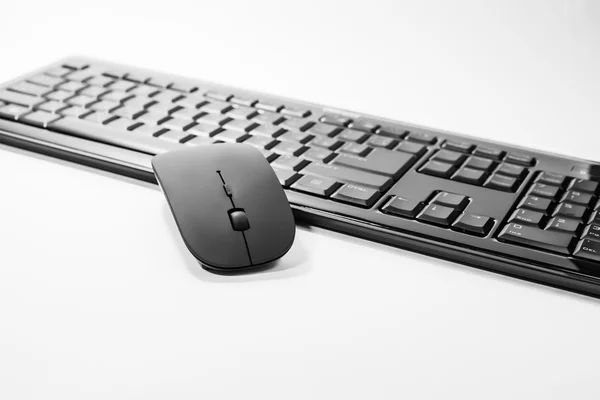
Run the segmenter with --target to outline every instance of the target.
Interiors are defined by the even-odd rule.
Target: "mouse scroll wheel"
[[[224,185],[223,186],[224,190],[227,196],[231,198],[233,195],[232,189],[230,185],[226,184]]]
[[[235,231],[244,231],[250,228],[248,219],[246,214],[243,209],[233,209],[228,212],[232,226]]]

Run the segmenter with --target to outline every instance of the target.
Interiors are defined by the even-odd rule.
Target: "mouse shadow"
[[[224,282],[228,283],[237,282],[246,282],[263,280],[274,280],[291,278],[308,274],[312,269],[312,263],[309,257],[309,253],[303,245],[302,241],[298,239],[297,235],[293,245],[287,253],[279,259],[269,263],[264,264],[255,268],[241,272],[229,272],[223,273],[205,269],[201,263],[192,255],[182,239],[171,212],[168,206],[164,205],[162,209],[163,218],[179,251],[182,255],[182,259],[190,273],[199,280],[211,282]],[[301,226],[297,226],[296,229],[306,229]]]

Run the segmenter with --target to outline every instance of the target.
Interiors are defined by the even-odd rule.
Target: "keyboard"
[[[156,183],[150,163],[153,155],[192,146],[202,146],[222,142],[243,143],[259,149],[272,166],[286,192],[297,219],[307,223],[416,252],[600,298],[600,165],[590,162],[436,130],[364,114],[96,60],[72,57],[58,62],[0,86],[0,143]]]

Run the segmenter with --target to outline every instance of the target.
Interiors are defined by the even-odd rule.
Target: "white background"
[[[299,227],[295,246],[274,270],[248,276],[220,277],[203,271],[183,246],[161,194],[157,187],[1,146],[0,157],[0,399],[400,399],[599,399],[600,304],[597,300],[313,228]],[[79,54],[219,82],[599,161],[600,91],[600,1],[411,2],[357,1],[112,1],[90,2],[61,0],[32,2],[2,0],[0,81],[4,81],[65,56]]]

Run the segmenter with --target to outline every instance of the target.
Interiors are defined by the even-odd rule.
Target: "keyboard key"
[[[498,160],[504,155],[504,151],[496,149],[478,146],[475,151],[474,155],[486,158],[495,159],[493,160]]]
[[[155,125],[146,125],[144,124],[136,126],[132,129],[134,133],[148,137],[158,136],[158,135],[163,132],[167,130],[166,129]]]
[[[397,145],[398,141],[392,138],[383,136],[374,135],[369,138],[369,139],[366,144],[373,147],[379,147],[388,149],[392,149]]]
[[[176,103],[177,105],[192,109],[196,109],[206,104],[208,104],[208,101],[203,97],[199,95],[190,95],[179,98]]]
[[[460,213],[459,211],[453,208],[443,206],[435,204],[429,204],[417,218],[419,220],[436,224],[442,226],[447,227],[451,225]]]
[[[306,109],[299,108],[287,106],[283,106],[285,107],[279,111],[284,115],[288,115],[296,117],[303,118],[307,117],[311,115],[311,111]]]
[[[190,135],[186,132],[174,130],[168,130],[161,133],[158,137],[159,139],[168,141],[174,143],[179,143],[185,138],[189,136]]]
[[[201,137],[190,135],[189,134],[188,139],[187,139],[182,143],[185,145],[191,147],[207,145],[211,144],[215,141],[211,138]]]
[[[462,214],[458,219],[452,226],[453,229],[461,232],[481,236],[486,236],[494,225],[494,221],[492,218],[485,216],[476,214],[472,214]]]
[[[299,191],[311,193],[315,194],[319,196],[328,197],[334,192],[338,189],[341,184],[336,181],[332,179],[321,177],[317,177],[309,175],[305,175],[293,184],[291,187]]]
[[[437,161],[428,161],[420,170],[420,172],[444,178],[448,178],[454,173],[455,169],[454,165],[443,162]]]
[[[118,116],[130,119],[134,119],[144,113],[144,110],[136,107],[123,106],[114,111],[114,114]]]
[[[45,97],[50,100],[61,101],[61,102],[73,96],[74,95],[70,92],[63,90],[57,90],[47,94]]]
[[[212,101],[205,104],[200,107],[200,110],[208,113],[217,114],[224,114],[233,109],[232,105],[228,103],[219,101]]]
[[[116,116],[105,112],[92,112],[84,117],[85,121],[93,122],[101,124],[105,124],[119,117]]]
[[[258,115],[258,111],[252,108],[240,106],[228,112],[227,115],[228,116],[232,118],[237,119],[245,120],[253,118],[253,117]]]
[[[365,133],[361,131],[350,129],[343,129],[336,137],[336,139],[360,143],[364,142],[370,136]]]
[[[286,170],[277,168],[273,168],[273,169],[277,176],[281,185],[284,187],[288,187],[301,177],[301,175],[292,170]]]
[[[23,117],[22,120],[30,124],[46,128],[50,122],[51,122],[61,117],[58,115],[43,111],[35,111],[28,114]]]
[[[465,163],[465,167],[469,167],[470,168],[483,170],[487,172],[491,169],[494,164],[495,163],[491,160],[477,157],[470,157],[468,161]]]
[[[526,166],[532,166],[535,164],[535,160],[533,157],[521,154],[514,154],[510,153],[506,155],[505,160],[506,161],[510,163],[523,165]]]
[[[68,81],[64,83],[57,86],[58,89],[63,90],[74,93],[79,91],[85,88],[86,86],[85,84],[78,82],[70,81]]]
[[[433,203],[462,210],[467,206],[469,202],[469,198],[466,196],[445,192],[440,192],[434,197]]]
[[[598,182],[588,180],[578,179],[574,179],[569,189],[578,191],[583,192],[593,193],[597,193],[599,185]]]
[[[311,143],[312,146],[315,146],[324,148],[333,151],[337,149],[345,143],[332,138],[322,137],[316,137]]]
[[[298,143],[287,141],[283,141],[274,146],[273,150],[279,154],[286,154],[291,155],[298,156],[308,149],[300,143]]]
[[[415,160],[414,156],[406,153],[396,152],[380,148],[376,148],[370,152],[367,156],[363,157],[346,154],[341,154],[331,162],[334,164],[354,168],[365,171],[389,176],[398,179],[411,167]]]
[[[197,122],[219,126],[221,126],[225,124],[230,121],[231,121],[231,118],[225,116],[220,114],[204,114],[197,119]]]
[[[341,127],[345,127],[349,126],[352,121],[351,119],[341,115],[331,114],[326,114],[320,118],[320,121],[324,123],[333,125]]]
[[[579,192],[580,191],[568,190],[562,197],[561,201],[566,202],[583,205],[584,206],[589,206],[593,199],[593,195],[589,193]]]
[[[335,153],[325,149],[317,148],[310,148],[302,154],[302,158],[312,161],[327,163],[335,157]]]
[[[276,112],[280,111],[283,107],[283,105],[279,104],[272,103],[264,101],[260,101],[253,106],[261,110],[272,112]]]
[[[586,238],[580,241],[579,242],[574,253],[575,257],[586,259],[595,262],[600,262],[600,241],[591,240]]]
[[[102,88],[114,82],[111,78],[104,76],[96,76],[86,81],[86,84]]]
[[[380,191],[385,191],[391,186],[392,180],[388,177],[362,171],[329,164],[325,164],[313,162],[303,169],[303,173],[321,176],[329,177],[338,181],[358,184],[362,186],[366,186],[375,188]]]
[[[441,150],[434,154],[433,157],[430,159],[445,162],[452,164],[457,164],[462,162],[466,157],[464,154],[453,151],[447,150]]]
[[[37,97],[20,93],[10,91],[6,90],[0,90],[0,100],[5,102],[14,104],[26,107],[32,107],[44,101],[44,99]]]
[[[274,138],[281,135],[285,130],[279,127],[270,125],[259,125],[259,126],[253,129],[252,132],[253,135],[258,135],[268,137],[272,137]]]
[[[529,195],[522,199],[518,206],[520,208],[522,207],[537,211],[544,213],[548,210],[552,202],[550,199]]]
[[[565,233],[547,230],[542,230],[535,227],[526,226],[521,224],[509,223],[502,231],[498,237],[501,240],[515,244],[524,245],[555,252],[565,255],[569,255],[569,250],[573,237],[570,233]]]
[[[395,125],[382,125],[378,133],[380,135],[387,136],[399,139],[405,138],[408,133],[408,131],[406,127]]]
[[[300,143],[305,144],[314,138],[314,136],[309,134],[305,132],[291,131],[289,131],[284,133],[279,136],[277,136],[277,139],[282,141],[284,140],[296,142]]]
[[[67,107],[65,103],[57,101],[51,100],[36,106],[37,109],[45,111],[52,113],[55,113]]]
[[[129,99],[130,99],[135,96],[124,91],[120,91],[114,90],[109,92],[102,95],[100,99],[119,103],[125,102]]]
[[[544,218],[544,213],[530,210],[526,209],[516,209],[513,213],[509,219],[509,222],[515,222],[521,224],[527,224],[532,225],[539,226]]]
[[[369,133],[373,133],[379,129],[380,125],[375,122],[374,122],[364,119],[359,118],[358,120],[354,120],[352,124],[352,128],[355,129],[363,131]]]
[[[50,88],[34,84],[27,82],[20,82],[10,87],[10,90],[17,92],[34,96],[41,96],[52,91]]]
[[[194,122],[188,119],[176,118],[171,117],[161,123],[161,126],[167,129],[174,131],[185,131],[195,124]]]
[[[2,107],[0,107],[0,116],[6,119],[12,119],[16,120],[25,114],[30,111],[27,107],[25,107],[13,104],[9,104]]]
[[[436,143],[437,139],[437,137],[429,133],[425,132],[410,132],[407,138],[407,140],[426,144],[431,145]]]
[[[126,92],[135,88],[136,84],[132,82],[130,82],[123,80],[117,80],[109,86],[108,87],[110,90],[120,92]]]
[[[277,141],[272,139],[272,138],[260,136],[255,135],[251,137],[244,141],[244,144],[249,144],[255,147],[269,150],[270,149],[275,146],[278,142]],[[305,152],[303,156],[305,156]]]
[[[307,132],[318,136],[327,136],[332,137],[336,135],[340,130],[338,127],[326,124],[321,123],[317,123],[311,127]]]
[[[351,154],[359,156],[365,156],[370,151],[370,147],[367,146],[363,144],[351,143],[346,143],[339,151],[343,153]]]
[[[143,123],[133,121],[133,120],[126,118],[122,118],[122,117],[110,121],[106,125],[112,128],[124,130],[132,130],[141,125]]]
[[[267,112],[254,116],[253,121],[258,123],[260,124],[271,125],[269,124],[276,125],[286,120],[284,117],[278,114],[270,113],[271,112]]]
[[[291,169],[295,171],[299,171],[310,163],[307,161],[291,155],[281,155],[271,164],[275,167],[283,169]]]
[[[467,143],[454,141],[446,141],[443,145],[442,147],[449,150],[466,153],[470,153],[475,147],[475,145]]]
[[[421,202],[403,197],[397,196],[393,196],[392,199],[381,209],[386,213],[409,218],[415,218],[425,205]]]
[[[427,149],[426,145],[422,145],[417,143],[408,142],[404,141],[406,142],[401,142],[395,150],[413,154],[417,157],[421,157],[422,155],[426,153]]]
[[[487,177],[487,173],[483,170],[479,170],[466,167],[461,168],[452,178],[454,180],[475,185],[482,185]]]
[[[233,95],[221,92],[214,91],[210,91],[205,93],[205,97],[222,102],[227,102],[232,96]]]
[[[75,70],[87,68],[89,65],[86,63],[78,61],[72,60],[71,60],[64,63],[63,66],[72,70]]]
[[[600,225],[598,224],[592,224],[585,227],[581,237],[586,240],[586,238],[591,240],[600,241]]]
[[[45,72],[45,74],[50,76],[62,78],[66,75],[71,72],[71,70],[67,68],[63,67],[55,67]]]
[[[70,117],[65,117],[49,124],[49,126],[52,130],[96,141],[143,152],[150,154],[157,154],[177,149],[181,146],[165,141],[160,141],[153,137],[146,137],[137,133],[137,129],[131,132],[111,128],[107,126],[83,120]]]
[[[308,129],[314,124],[313,122],[297,118],[290,118],[292,119],[288,119],[280,124],[280,126],[286,129],[291,130],[295,130],[304,131]]]
[[[47,75],[45,74],[41,74],[32,78],[28,78],[28,81],[39,85],[44,86],[51,88],[52,88],[64,82],[64,79]]]
[[[97,111],[106,112],[110,112],[115,110],[120,107],[120,103],[113,102],[104,100],[97,102],[89,106],[90,109]]]
[[[559,187],[549,185],[541,183],[536,183],[530,188],[529,194],[537,196],[547,197],[551,199],[554,199],[558,193]]]
[[[239,120],[234,120],[230,121],[222,126],[226,129],[248,133],[249,132],[260,125],[256,123],[251,121],[250,121],[238,119]]]
[[[579,227],[581,221],[579,220],[563,217],[555,217],[550,220],[546,229],[560,231],[562,232],[575,233]]]
[[[381,195],[379,192],[373,189],[367,188],[352,184],[346,184],[332,196],[332,198],[341,202],[366,207],[370,207],[378,200]]]
[[[257,100],[255,99],[238,96],[234,96],[229,100],[230,102],[241,106],[250,107],[257,103]]]
[[[107,92],[109,92],[105,89],[100,87],[92,86],[90,86],[80,91],[79,94],[80,94],[96,98]],[[64,91],[65,93],[69,93],[69,97],[73,95],[68,92]]]
[[[515,178],[507,176],[501,175],[493,175],[489,181],[483,185],[486,187],[503,191],[511,192],[515,192],[520,182]]]
[[[563,185],[566,179],[566,176],[554,173],[548,172],[542,172],[535,181],[538,182],[561,187]]]
[[[250,137],[247,133],[243,132],[228,130],[223,130],[214,135],[213,135],[216,139],[222,141],[232,143],[240,143]]]
[[[185,119],[193,121],[194,120],[202,114],[200,111],[192,108],[181,108],[171,114],[171,117],[176,118]]]
[[[193,84],[181,82],[177,82],[169,85],[168,88],[178,91],[186,93],[191,93],[197,90],[197,86]]]
[[[200,122],[193,126],[188,129],[188,134],[193,134],[198,136],[207,137],[213,136],[221,130],[221,128],[217,126],[204,123]]]
[[[82,117],[92,112],[86,108],[74,106],[71,106],[66,108],[59,111],[58,113],[63,116],[68,116],[77,118]]]
[[[96,76],[96,72],[94,70],[90,69],[84,69],[86,70],[81,70],[72,72],[71,74],[67,75],[67,78],[72,81],[84,82]]]
[[[598,211],[594,211],[590,216],[588,220],[588,223],[596,223],[600,224],[600,210]]]
[[[150,125],[157,125],[163,122],[169,118],[169,116],[165,114],[152,112],[146,111],[148,112],[145,112],[137,118],[135,119],[145,124]]]
[[[522,179],[527,173],[526,167],[521,166],[512,164],[505,164],[507,163],[501,165],[496,169],[495,173],[514,177],[518,179]]]
[[[584,206],[567,203],[560,203],[554,211],[552,215],[555,216],[557,215],[562,216],[580,219],[583,218],[586,212],[586,208]]]

